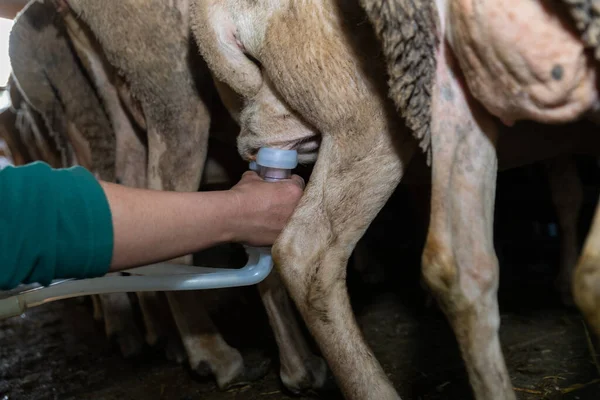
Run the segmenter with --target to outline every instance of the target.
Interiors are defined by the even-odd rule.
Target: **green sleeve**
[[[43,162],[36,162],[20,167],[6,167],[0,171],[0,290],[10,289],[22,283],[39,283],[47,286],[53,279],[98,277],[107,273],[112,258],[113,246],[113,233],[112,218],[108,202],[100,184],[90,172],[80,166],[66,169],[53,169]]]

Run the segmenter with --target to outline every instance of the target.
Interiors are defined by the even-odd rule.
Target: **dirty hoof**
[[[293,371],[284,371],[282,367],[280,372],[280,376],[283,384],[288,391],[296,395],[303,395],[315,393],[324,389],[328,380],[328,370],[327,365],[323,359],[315,355],[304,361],[304,369]]]
[[[213,373],[213,371],[209,363],[205,361],[201,361],[197,366],[192,369],[194,375],[195,374],[198,378],[202,378],[204,379],[212,377]]]
[[[271,360],[264,353],[257,351],[250,351],[243,354],[244,366],[241,370],[241,372],[229,379],[222,381],[217,380],[218,385],[221,390],[227,390],[238,387],[247,385],[263,378],[269,371],[271,364]]]
[[[204,360],[198,361],[191,361],[189,365],[195,365],[191,369],[193,375],[203,380],[214,378],[219,389],[223,391],[238,387],[247,385],[264,377],[268,372],[270,368],[271,360],[262,353],[253,351],[243,356],[236,350],[228,356],[220,360],[215,360],[212,364],[208,361]]]

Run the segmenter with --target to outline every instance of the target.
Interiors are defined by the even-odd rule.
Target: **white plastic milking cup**
[[[298,164],[297,150],[285,150],[265,147],[260,149],[257,155],[255,162],[250,163],[250,168],[256,171],[265,181],[276,181],[290,179],[293,170]]]

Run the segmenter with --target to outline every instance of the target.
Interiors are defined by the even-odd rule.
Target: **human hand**
[[[303,193],[304,181],[300,176],[292,175],[291,179],[275,182],[267,182],[261,179],[259,175],[252,171],[248,171],[243,174],[242,178],[230,191],[235,198],[237,203],[239,217],[237,221],[233,221],[234,241],[254,246],[271,246],[285,226],[295,209]]]

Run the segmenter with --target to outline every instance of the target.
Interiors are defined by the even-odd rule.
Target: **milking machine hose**
[[[199,267],[162,263],[131,269],[123,271],[131,275],[121,276],[107,276],[96,278],[74,280],[64,280],[56,281],[47,287],[38,286],[28,290],[22,286],[7,292],[0,292],[0,320],[23,314],[27,309],[47,303],[70,298],[98,294],[129,292],[168,291],[200,290],[246,286],[257,284],[264,280],[272,270],[273,264],[269,248],[247,247],[246,251],[249,257],[246,265],[240,269],[234,269]]]

